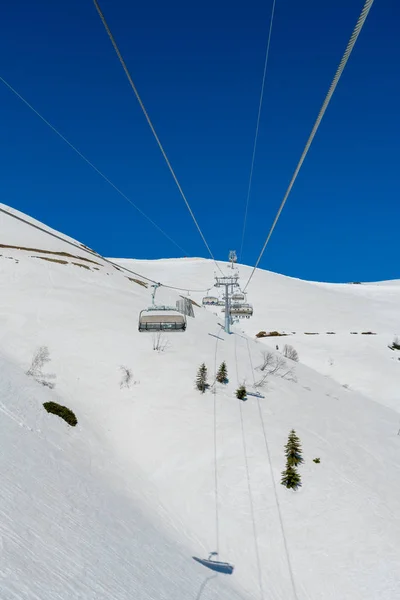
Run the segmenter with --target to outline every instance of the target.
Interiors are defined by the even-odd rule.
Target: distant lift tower
[[[216,280],[215,287],[225,287],[225,332],[229,334],[230,332],[231,315],[230,314],[230,296],[233,292],[234,288],[239,287],[238,280],[239,276],[237,274],[230,277],[229,276],[215,277]]]
[[[231,250],[229,253],[229,262],[231,263],[231,267],[233,270],[234,266],[234,263],[237,263],[237,255],[235,250]]]

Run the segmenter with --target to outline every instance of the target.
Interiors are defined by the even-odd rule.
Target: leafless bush
[[[163,352],[169,348],[171,344],[168,338],[164,333],[160,331],[154,334],[152,339],[153,343],[153,350],[160,352]]]
[[[51,361],[50,354],[47,346],[41,346],[36,352],[33,357],[30,367],[26,373],[26,375],[32,377],[39,383],[51,389],[55,388],[55,383],[49,380],[54,380],[57,376],[54,374],[46,374],[42,372],[43,366]]]
[[[276,358],[274,354],[272,352],[268,351],[263,351],[262,353],[262,357],[263,359],[262,364],[257,367],[257,369],[263,372],[264,371],[269,369],[270,366],[274,364]]]
[[[275,376],[292,381],[297,381],[293,367],[288,367],[286,360],[281,356],[273,354],[272,352],[265,351],[262,353],[263,359],[262,364],[257,367],[257,370],[261,371],[263,375],[259,381],[255,382],[255,388],[263,388],[266,384],[268,376]]]
[[[286,344],[285,345],[283,349],[283,356],[293,361],[297,362],[299,361],[299,357],[298,353],[294,347],[290,345]]]
[[[132,370],[124,366],[120,366],[120,369],[122,373],[120,384],[120,388],[122,389],[126,388],[129,389],[133,383],[133,385],[134,385],[138,383],[137,381],[132,381],[133,379],[133,374]]]

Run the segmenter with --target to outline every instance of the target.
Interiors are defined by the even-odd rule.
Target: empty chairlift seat
[[[173,307],[155,306],[141,311],[139,317],[139,331],[143,332],[166,331],[170,332],[185,331],[186,329],[186,316]]]
[[[230,308],[230,312],[231,316],[236,316],[240,318],[250,318],[253,314],[253,307],[251,304],[245,303],[233,303]]]
[[[232,294],[231,298],[232,302],[244,302],[245,300],[245,294],[241,292],[236,292]]]

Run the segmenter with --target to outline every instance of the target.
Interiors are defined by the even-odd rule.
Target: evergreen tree
[[[196,380],[196,385],[197,389],[203,393],[204,393],[207,387],[207,368],[204,363],[199,367]]]
[[[287,444],[285,446],[285,452],[287,460],[287,466],[296,467],[300,464],[304,463],[304,459],[303,459],[301,454],[302,450],[301,446],[300,441],[295,432],[295,430],[291,430],[289,435]]]
[[[285,486],[287,489],[291,489],[296,490],[301,486],[301,478],[295,467],[291,466],[292,465],[287,464],[285,471],[282,472],[281,484]]]
[[[247,399],[246,398],[247,392],[245,386],[242,384],[236,391],[236,397],[241,400]]]
[[[220,383],[227,383],[228,378],[227,377],[228,373],[227,372],[227,367],[225,361],[220,365],[220,366],[216,376],[217,381]]]

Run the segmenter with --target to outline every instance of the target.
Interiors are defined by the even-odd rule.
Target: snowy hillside
[[[188,318],[187,332],[166,335],[164,351],[153,350],[153,335],[137,332],[138,313],[151,301],[144,280],[120,271],[69,238],[58,239],[0,212],[1,253],[0,340],[1,399],[0,414],[2,481],[0,496],[0,600],[111,598],[209,600],[213,599],[386,600],[400,598],[398,544],[400,539],[399,416],[395,411],[394,381],[400,370],[388,347],[398,329],[400,285],[338,286],[307,283],[259,270],[248,293],[256,313],[229,337],[220,328],[221,318],[209,310],[195,307],[195,319]],[[145,276],[181,287],[204,289],[213,286],[213,264],[200,258],[163,261],[119,261]],[[263,373],[256,369],[269,342],[273,349],[287,341],[299,350],[300,362],[268,378],[260,398],[250,395],[245,403],[234,398],[237,386],[245,380],[250,392]],[[280,485],[287,435],[295,427],[303,445],[302,487],[295,493]],[[364,396],[340,384],[360,389],[370,371],[353,345],[356,336],[368,356],[376,361],[378,341],[386,347],[389,365],[380,378],[381,397],[375,396],[370,378]],[[214,439],[214,408],[216,417],[219,557],[236,565],[233,575],[217,575],[192,560],[192,555],[205,556],[217,546],[216,525]],[[212,384],[216,365],[226,360],[230,382],[201,394],[193,387],[197,369],[205,361]],[[55,386],[52,390],[25,375],[39,347],[47,347],[52,360],[43,367],[42,380]],[[73,410],[79,420],[76,429],[44,411],[42,403],[52,398]],[[286,338],[255,340],[255,332],[274,329],[297,334]],[[333,351],[332,337],[337,343],[331,372],[325,373],[318,361]],[[159,300],[173,304],[179,293],[160,287]],[[357,367],[353,380],[340,381],[347,360]],[[352,331],[376,330],[377,336],[350,335]],[[200,302],[204,293],[190,292],[193,299]],[[132,372],[131,382],[126,384],[126,368]],[[319,336],[305,336],[303,332],[319,332]]]
[[[301,362],[336,381],[400,412],[400,394],[399,390],[400,370],[399,356],[388,348],[396,337],[400,335],[400,280],[386,282],[355,284],[329,284],[303,281],[259,269],[253,278],[248,290],[248,301],[254,305],[254,317],[241,320],[240,329],[252,338],[260,331],[278,331],[289,335],[280,339],[264,338],[262,342],[273,349],[278,344],[282,348],[285,343],[293,345],[298,351]],[[182,280],[194,288],[212,287],[215,265],[212,261],[200,259],[182,259],[176,260],[142,261],[117,261],[127,266],[145,272],[148,276],[169,284]],[[242,283],[246,282],[251,272],[251,268],[240,265],[239,270]],[[203,294],[192,294],[193,298],[200,303]],[[213,287],[209,294],[215,294],[217,290]]]

